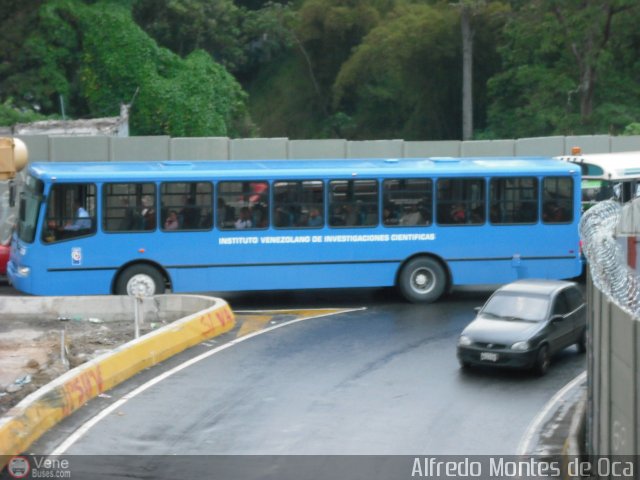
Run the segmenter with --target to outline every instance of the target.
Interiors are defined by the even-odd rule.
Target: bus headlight
[[[530,349],[530,345],[528,341],[522,341],[514,343],[511,347],[511,349],[517,351],[525,351]]]
[[[26,277],[29,276],[30,272],[30,268],[28,267],[18,267],[17,270],[17,275],[22,277]]]

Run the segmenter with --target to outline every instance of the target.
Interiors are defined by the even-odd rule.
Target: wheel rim
[[[428,268],[423,267],[417,269],[412,272],[410,280],[410,285],[412,290],[416,293],[421,294],[425,294],[429,293],[434,290],[436,283],[436,277],[433,271]]]
[[[127,294],[131,296],[153,296],[156,291],[156,286],[154,281],[149,275],[143,274],[135,274],[127,283]]]
[[[547,371],[549,367],[550,361],[547,348],[543,348],[540,353],[540,369],[543,373]]]

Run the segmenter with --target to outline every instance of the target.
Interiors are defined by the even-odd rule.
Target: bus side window
[[[437,187],[437,223],[444,225],[457,225],[455,224],[479,225],[485,223],[485,181],[481,178],[443,178],[438,180]]]
[[[96,229],[96,188],[94,184],[56,184],[51,189],[47,205],[46,223],[42,233],[42,240],[48,243],[60,240],[85,236],[95,233]]]
[[[217,223],[220,230],[244,229],[263,229],[268,227],[269,223],[268,211],[269,195],[269,185],[267,181],[227,181],[219,182],[217,188]]]
[[[103,186],[103,199],[104,207],[102,221],[104,232],[119,232],[152,231],[156,229],[158,215],[156,197],[156,183],[110,183]]]
[[[212,214],[213,196],[213,185],[209,182],[163,182],[160,190],[161,212],[161,229],[165,231],[204,230],[210,229],[213,224]]]
[[[527,224],[536,223],[538,219],[538,179],[534,177],[506,177],[504,178],[493,178],[490,182],[490,217],[489,219],[492,224]]]
[[[543,200],[543,221],[546,223],[567,223],[573,221],[573,179],[569,177],[548,177],[543,179],[543,186],[542,190]]]
[[[377,180],[335,180],[330,182],[329,205],[330,216],[329,221],[330,226],[335,227],[350,227],[373,226],[378,224],[378,184]],[[374,215],[369,215],[369,213],[374,213]]]
[[[430,225],[432,221],[433,200],[432,189],[432,179],[409,178],[407,179],[397,179],[385,180],[383,183],[383,225],[420,226]]]
[[[324,224],[322,213],[324,209],[323,199],[324,185],[322,181],[318,180],[288,181],[274,181],[273,219],[275,228],[321,228]]]

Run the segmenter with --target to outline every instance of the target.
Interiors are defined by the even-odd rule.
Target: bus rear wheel
[[[151,296],[164,293],[165,289],[164,279],[161,273],[155,268],[149,265],[135,265],[125,269],[119,276],[116,283],[115,293],[120,295],[141,296]]]
[[[446,276],[442,265],[434,259],[426,257],[420,257],[409,261],[401,270],[398,280],[398,286],[403,296],[408,300],[415,303],[430,303],[435,301],[443,294],[446,284]]]

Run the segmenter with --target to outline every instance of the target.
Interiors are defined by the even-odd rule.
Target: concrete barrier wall
[[[138,373],[196,344],[229,331],[235,327],[235,317],[228,304],[223,300],[211,297],[179,295],[161,295],[147,301],[147,305],[153,305],[160,311],[167,312],[178,320],[114,349],[67,372],[52,382],[32,393],[0,418],[0,471],[11,456],[27,451],[30,445],[50,428],[92,399]],[[15,302],[16,308],[34,312],[43,310],[53,317],[90,312],[93,317],[105,307],[116,315],[129,311],[127,298],[111,296],[86,298],[72,297],[11,297],[5,307]]]
[[[310,159],[329,158],[360,158],[367,157],[390,158],[436,156],[552,156],[569,154],[574,146],[580,146],[584,153],[598,153],[640,150],[640,136],[613,137],[606,135],[589,136],[562,136],[516,139],[518,140],[433,141],[376,140],[366,141],[348,141],[343,139],[315,140],[290,140],[286,138],[266,138],[232,139],[224,137],[196,138],[172,138],[164,136],[119,138],[111,137],[20,136],[29,149],[30,161],[79,161],[188,160],[267,159],[290,158]]]
[[[594,286],[589,278],[587,282],[588,310],[589,347],[588,365],[589,383],[588,388],[587,443],[588,453],[596,455],[640,455],[640,322],[623,311]]]

